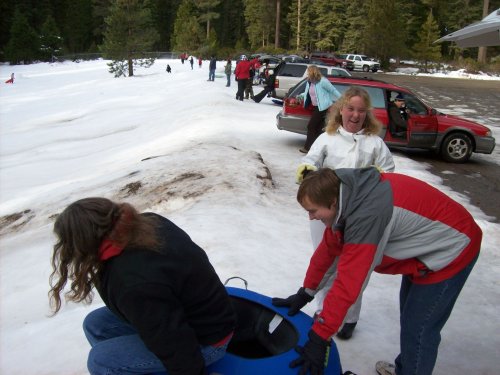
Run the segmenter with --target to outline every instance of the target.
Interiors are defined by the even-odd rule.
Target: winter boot
[[[337,334],[337,337],[344,340],[347,340],[351,338],[354,330],[357,324],[357,322],[353,322],[355,323],[345,323],[342,328]]]
[[[391,363],[384,361],[378,361],[376,364],[376,372],[380,375],[396,375],[395,369],[395,365]]]

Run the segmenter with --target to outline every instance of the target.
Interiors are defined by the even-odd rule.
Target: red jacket
[[[432,284],[451,278],[468,265],[479,253],[482,231],[465,208],[425,182],[396,173],[379,174],[374,168],[359,169],[339,169],[335,171],[342,182],[337,221],[333,228],[327,228],[322,241],[312,256],[303,285],[308,290],[317,290],[330,267],[336,262],[337,276],[323,303],[323,309],[312,328],[317,334],[326,339],[337,332],[349,308],[357,299],[367,285],[371,272],[407,275],[415,284]]]
[[[238,63],[234,72],[237,80],[244,79],[249,79],[250,77],[250,70],[252,66],[251,62],[247,60],[243,60],[239,62]]]

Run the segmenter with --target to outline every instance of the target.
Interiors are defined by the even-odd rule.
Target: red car
[[[429,149],[439,152],[447,162],[462,163],[470,159],[473,152],[491,154],[495,146],[495,140],[491,135],[490,129],[478,123],[455,116],[442,113],[430,107],[409,90],[402,87],[377,80],[348,77],[327,77],[334,86],[342,93],[351,85],[362,86],[369,94],[374,108],[373,112],[383,125],[380,135],[389,147]],[[304,108],[295,98],[304,91],[306,82],[303,80],[290,90],[283,102],[283,107],[277,116],[277,129],[307,135],[307,124],[313,108]],[[388,102],[393,100],[399,94],[404,95],[408,116],[408,125],[406,134],[392,133],[389,124]]]
[[[325,52],[314,52],[310,55],[312,60],[319,60],[323,62],[323,64],[327,64],[343,68],[351,71],[354,70],[354,62],[350,60],[343,58],[339,57],[333,53]]]

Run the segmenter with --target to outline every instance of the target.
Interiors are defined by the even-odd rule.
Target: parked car
[[[320,60],[328,64],[343,68],[349,70],[353,70],[354,68],[354,64],[351,60],[343,59],[337,56],[333,53],[323,52],[313,52],[310,57],[311,60]]]
[[[273,98],[283,99],[290,89],[307,76],[307,68],[313,64],[299,63],[283,63],[277,73],[275,80]],[[332,66],[317,65],[323,76],[333,76],[348,77],[352,75],[347,70]]]
[[[353,61],[354,65],[354,69],[359,69],[364,71],[365,72],[370,72],[368,71],[377,72],[380,68],[380,63],[372,59],[365,55],[353,54],[347,54],[345,58],[348,60]]]
[[[282,60],[286,62],[293,62],[293,63],[297,62],[302,63],[306,63],[308,62],[307,59],[301,56],[297,55],[286,55],[282,57]]]
[[[265,81],[269,74],[269,71],[277,68],[282,62],[281,58],[271,55],[262,55],[258,57],[260,65],[257,74],[254,75],[253,84],[257,85]]]
[[[473,152],[491,154],[495,146],[495,140],[491,135],[490,129],[478,123],[457,116],[444,114],[431,107],[425,103],[411,91],[402,87],[377,80],[349,77],[328,77],[331,83],[342,93],[351,85],[362,86],[369,94],[372,102],[374,115],[382,122],[383,126],[379,135],[390,148],[401,148],[405,149],[414,148],[434,150],[442,155],[443,159],[449,162],[462,163],[470,159]],[[290,90],[289,95],[284,99],[282,110],[278,113],[276,125],[278,129],[303,134],[307,134],[307,124],[312,112],[312,108],[303,108],[296,97],[304,91],[306,82],[303,80]],[[395,98],[399,93],[404,97],[408,114],[408,125],[406,134],[395,133],[389,126],[388,103]]]

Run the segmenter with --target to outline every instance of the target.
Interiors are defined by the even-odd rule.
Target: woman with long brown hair
[[[91,303],[95,287],[106,306],[93,311],[85,318],[83,326],[85,334],[92,348],[88,358],[88,369],[91,374],[147,374],[166,371],[170,374],[205,374],[205,366],[218,360],[224,355],[235,325],[235,316],[227,293],[203,250],[193,242],[187,234],[168,219],[153,213],[139,214],[130,204],[113,202],[105,198],[85,198],[72,203],[57,218],[53,229],[57,238],[52,257],[53,272],[50,277],[50,299],[55,315],[61,308],[61,294],[69,281],[71,287],[64,294],[68,301]]]

